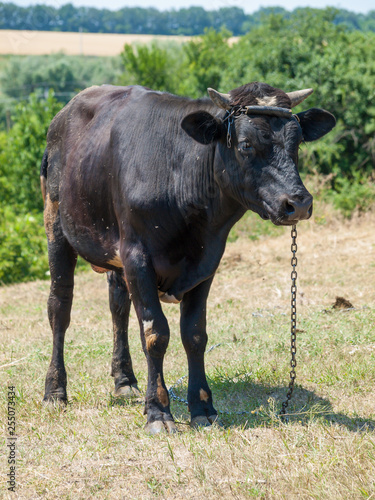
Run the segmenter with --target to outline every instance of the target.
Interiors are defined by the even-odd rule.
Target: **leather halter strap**
[[[286,118],[290,118],[294,115],[291,109],[281,107],[265,106],[243,106],[245,107],[238,106],[234,106],[226,112],[226,115],[223,121],[226,121],[232,117],[236,117],[243,114],[250,115],[265,115],[282,117]]]

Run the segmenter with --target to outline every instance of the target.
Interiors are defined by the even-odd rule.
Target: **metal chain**
[[[176,381],[173,385],[169,387],[168,391],[170,399],[174,400],[183,404],[188,405],[188,401],[186,399],[179,396],[174,392],[174,389],[184,381],[188,376],[189,375],[184,375]]]
[[[231,130],[233,123],[233,117],[231,114],[228,118],[227,129],[227,147],[230,149],[232,145],[231,134]]]
[[[285,416],[288,405],[293,393],[296,376],[296,372],[295,369],[297,365],[296,356],[296,336],[297,314],[296,300],[297,294],[297,287],[296,283],[297,279],[297,273],[296,269],[297,265],[297,259],[296,255],[297,251],[297,245],[296,241],[297,237],[297,232],[296,225],[293,225],[291,232],[292,241],[291,248],[292,255],[291,264],[292,267],[291,278],[292,283],[291,288],[291,355],[290,367],[291,366],[289,386],[286,399],[282,404],[282,408],[279,414],[282,421],[287,422],[288,418]],[[188,404],[187,400],[179,396],[177,396],[174,390],[187,376],[187,374],[176,381],[168,390],[170,398],[186,405]],[[241,411],[239,412],[219,412],[226,414],[246,414],[246,411]],[[207,353],[219,346],[223,345],[223,343],[219,343],[212,346],[208,349]]]
[[[295,369],[297,365],[296,356],[297,349],[296,348],[296,333],[297,311],[296,305],[297,289],[296,280],[297,282],[297,273],[296,269],[297,263],[297,259],[296,255],[297,249],[297,242],[296,244],[297,232],[296,225],[293,224],[291,232],[292,241],[291,248],[292,255],[291,264],[292,268],[291,277],[291,333],[291,357],[290,366],[291,366],[289,386],[286,399],[282,404],[282,408],[279,415],[284,422],[289,420],[284,416],[293,392],[296,376]]]

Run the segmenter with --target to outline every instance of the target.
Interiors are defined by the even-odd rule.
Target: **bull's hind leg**
[[[112,315],[114,340],[111,375],[114,377],[115,387],[114,396],[119,397],[119,396],[126,397],[141,396],[137,384],[137,380],[134,374],[133,370],[128,341],[128,326],[130,309],[131,303],[129,295],[124,279],[123,274],[111,271],[107,273],[109,289],[109,298],[110,308]]]
[[[181,317],[180,324],[182,341],[187,355],[189,372],[188,391],[188,400],[189,410],[191,414],[191,427],[209,426],[214,422],[219,423],[217,419],[217,412],[213,406],[212,395],[206,379],[204,363],[204,355],[207,342],[206,323],[206,303],[212,280],[213,279],[209,279],[184,295],[181,305]]]
[[[47,194],[44,216],[48,243],[49,262],[51,278],[51,284],[48,302],[48,315],[53,335],[53,349],[51,362],[46,376],[44,402],[60,401],[66,403],[67,399],[66,385],[67,381],[64,363],[64,342],[65,332],[69,325],[71,308],[73,295],[74,273],[77,257],[76,253],[64,237],[61,227],[57,201],[52,202]]]

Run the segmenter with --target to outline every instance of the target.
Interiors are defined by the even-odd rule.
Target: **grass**
[[[50,410],[42,405],[44,379],[51,352],[51,336],[46,315],[48,283],[39,281],[0,288],[0,374],[2,393],[1,422],[6,422],[6,389],[9,384],[17,386],[17,498],[110,499],[179,498],[250,498],[363,499],[375,497],[375,408],[373,395],[375,379],[375,219],[373,214],[343,222],[326,212],[323,224],[307,222],[298,226],[298,282],[297,385],[289,409],[291,413],[289,424],[276,418],[289,382],[289,284],[290,240],[287,230],[278,235],[261,234],[256,241],[248,237],[251,227],[251,218],[244,220],[235,242],[229,243],[210,296],[208,311],[209,345],[222,344],[206,354],[206,366],[217,407],[225,428],[194,432],[189,428],[186,405],[178,402],[171,403],[180,431],[179,435],[150,437],[144,433],[143,405],[139,401],[121,402],[112,398],[113,382],[109,373],[112,346],[105,277],[81,271],[77,276],[71,326],[66,337],[69,406]],[[172,332],[165,364],[166,381],[169,387],[186,374],[187,364],[178,332],[178,306],[165,306]],[[133,360],[141,391],[146,389],[146,365],[140,344],[135,314],[132,310],[130,323]],[[344,310],[331,308],[338,294],[353,302],[354,309]],[[1,496],[12,498],[5,488],[7,464],[2,460]],[[187,382],[185,378],[174,388],[177,394],[185,398]]]

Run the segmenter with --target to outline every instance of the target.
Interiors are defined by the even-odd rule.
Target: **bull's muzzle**
[[[281,213],[280,213],[282,222],[289,224],[297,222],[301,220],[309,219],[311,217],[313,209],[313,197],[309,194],[302,197],[296,197],[294,198],[287,195],[283,196],[281,200]]]

